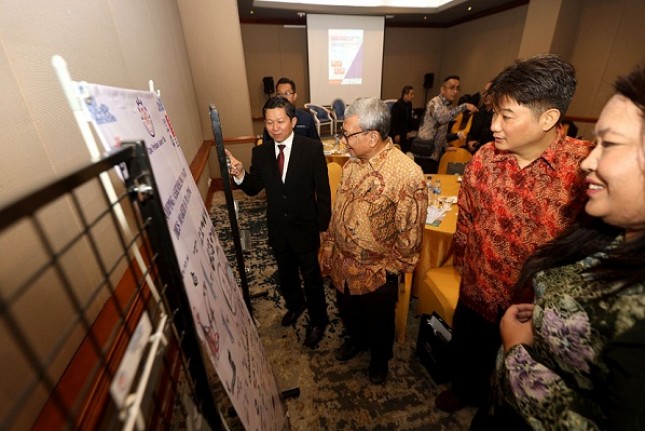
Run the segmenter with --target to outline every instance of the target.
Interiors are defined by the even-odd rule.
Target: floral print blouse
[[[500,351],[497,366],[498,383],[503,399],[515,408],[535,430],[548,430],[645,429],[645,312],[645,282],[622,290],[617,290],[619,286],[602,284],[582,272],[597,263],[598,255],[567,266],[552,269],[538,273],[534,280],[535,295],[534,324],[534,341],[532,345],[516,345],[506,352]]]

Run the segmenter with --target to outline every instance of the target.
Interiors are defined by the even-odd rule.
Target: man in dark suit
[[[297,134],[308,137],[315,140],[320,141],[320,139],[313,116],[309,112],[300,109],[296,109],[295,114],[297,121],[294,131]],[[276,96],[282,96],[294,105],[297,98],[296,85],[294,81],[286,77],[282,77],[277,81],[276,88]],[[265,126],[263,133],[263,142],[270,142],[272,139]]]
[[[326,163],[321,142],[293,133],[297,123],[295,106],[284,97],[273,97],[266,102],[263,108],[266,129],[271,137],[271,142],[253,148],[250,172],[245,172],[242,163],[226,151],[231,161],[231,171],[236,183],[246,194],[255,195],[265,188],[267,196],[267,219],[269,242],[276,258],[280,288],[288,310],[281,322],[283,326],[292,325],[307,307],[310,319],[304,343],[307,347],[314,348],[323,336],[328,320],[324,291],[318,257],[320,241],[320,232],[327,230],[331,215],[331,196]],[[304,285],[304,293],[300,281],[301,275]]]
[[[389,135],[392,137],[395,144],[399,144],[402,152],[407,152],[410,148],[411,139],[415,133],[413,131],[413,117],[412,101],[414,97],[414,88],[410,85],[403,86],[401,97],[393,104],[391,112],[391,125]]]

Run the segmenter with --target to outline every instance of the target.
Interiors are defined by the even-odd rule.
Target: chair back
[[[387,99],[383,101],[385,104],[389,112],[391,113],[392,107],[395,103],[396,103],[397,99]]]
[[[332,101],[331,108],[331,116],[332,116],[336,133],[341,129],[342,124],[344,121],[344,115],[346,106],[343,100],[337,98]]]
[[[330,130],[330,134],[334,135],[335,129],[335,125],[330,111],[326,108],[321,105],[311,103],[307,103],[303,106],[309,110],[314,117],[314,120],[319,134],[321,137],[321,126],[329,126]]]
[[[336,117],[337,122],[342,122],[344,119],[344,115],[346,107],[345,102],[341,99],[334,99],[331,104],[332,112]]]
[[[331,162],[327,163],[329,183],[331,192],[331,196],[332,208],[335,201],[336,195],[337,190],[340,183],[341,178],[342,174],[342,167],[339,163],[335,162]]]
[[[472,154],[467,150],[463,148],[456,148],[455,150],[447,151],[444,154],[441,158],[438,169],[438,174],[463,174],[466,164],[472,159]]]
[[[454,123],[451,128],[451,133],[458,133],[460,132],[466,135],[469,133],[472,123],[473,119],[473,115],[467,111],[457,115]],[[461,139],[456,139],[449,142],[449,146],[456,147],[464,147],[466,143],[466,138]]]

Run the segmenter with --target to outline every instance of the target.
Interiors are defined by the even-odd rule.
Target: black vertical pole
[[[250,315],[253,315],[243,253],[240,239],[239,228],[235,211],[231,185],[231,179],[224,149],[221,123],[217,109],[211,104],[208,108],[214,135],[215,146],[219,162],[220,171],[223,182],[229,217],[235,249],[236,259],[237,266],[240,278],[243,297]]]

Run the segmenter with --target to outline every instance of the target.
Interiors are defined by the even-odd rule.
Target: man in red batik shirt
[[[455,264],[462,272],[459,298],[453,321],[452,387],[439,395],[435,402],[438,409],[453,412],[466,405],[480,406],[488,394],[490,377],[501,341],[498,327],[501,316],[512,302],[531,302],[533,293],[530,288],[515,292],[515,285],[524,261],[536,248],[557,236],[574,222],[585,201],[584,178],[579,166],[590,150],[592,144],[565,136],[560,123],[574,93],[576,85],[575,68],[555,55],[546,54],[519,61],[505,69],[493,81],[491,89],[494,99],[494,114],[491,128],[495,141],[481,147],[467,166],[459,196],[459,216],[454,240]]]

